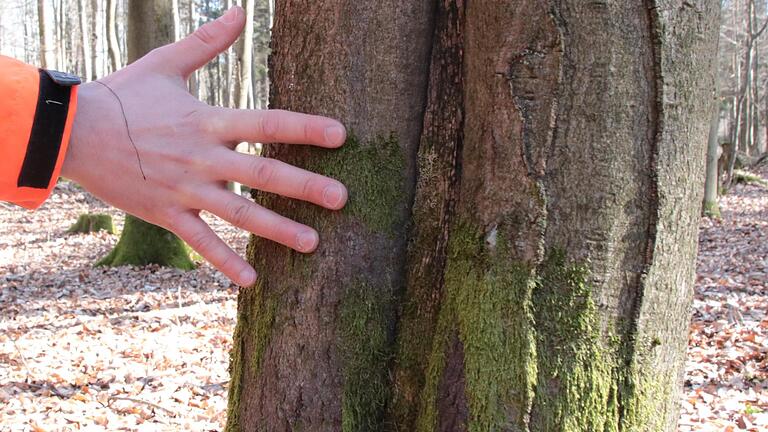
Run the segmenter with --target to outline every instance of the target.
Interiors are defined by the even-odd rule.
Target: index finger
[[[245,110],[222,108],[213,108],[202,121],[204,129],[223,141],[233,146],[241,142],[307,144],[329,148],[335,148],[341,146],[346,139],[346,130],[341,123],[333,119],[325,117],[281,110]]]

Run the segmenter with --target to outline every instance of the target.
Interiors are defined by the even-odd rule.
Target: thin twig
[[[33,375],[30,368],[25,356],[24,355],[17,343],[17,339],[9,332],[7,333],[20,357],[25,368],[26,374],[26,380],[29,382]]]
[[[169,409],[163,407],[154,403],[139,399],[127,397],[119,396],[110,396],[109,399],[112,400],[119,400],[128,401],[149,406],[158,410],[165,412],[173,417],[177,417],[177,413]]]

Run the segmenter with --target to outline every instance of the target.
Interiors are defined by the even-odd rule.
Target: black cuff
[[[17,187],[28,187],[40,189],[47,189],[51,180],[58,158],[68,117],[71,94],[71,86],[80,83],[79,79],[73,80],[68,75],[53,71],[40,70],[39,95],[33,124],[22,167],[17,182]]]

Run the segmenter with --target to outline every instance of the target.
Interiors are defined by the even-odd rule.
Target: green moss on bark
[[[114,224],[111,216],[106,214],[92,214],[83,214],[79,216],[77,221],[67,231],[67,233],[74,234],[86,234],[101,231],[105,231],[110,234],[114,234]]]
[[[469,431],[511,430],[525,430],[527,409],[533,396],[533,386],[536,374],[536,353],[531,302],[531,294],[534,287],[531,268],[509,260],[510,253],[502,233],[496,233],[497,242],[489,247],[482,231],[467,224],[459,224],[452,232],[445,283],[445,299],[439,317],[422,400],[422,406],[417,431],[434,431],[438,417],[437,392],[445,361],[446,345],[452,330],[457,328],[464,348],[465,382],[470,416]]]
[[[166,267],[173,267],[185,270],[190,270],[196,267],[190,258],[187,246],[174,234],[160,227],[150,224],[127,214],[123,231],[117,244],[110,254],[97,263],[97,266],[116,266],[129,265],[140,266],[155,264]]]
[[[389,396],[389,385],[387,377],[387,364],[391,356],[391,315],[392,299],[386,288],[374,288],[362,282],[351,286],[344,297],[341,307],[338,326],[340,334],[339,348],[343,364],[342,367],[344,379],[342,401],[342,430],[346,432],[360,432],[381,430],[384,409]]]
[[[237,432],[241,430],[239,422],[240,404],[245,368],[255,374],[260,370],[262,358],[272,335],[279,300],[279,296],[268,289],[265,279],[259,278],[254,286],[240,290],[238,297],[238,305],[237,322],[233,339],[233,348],[230,354],[230,383],[228,393],[228,402],[226,432]],[[246,344],[251,355],[249,359],[245,358],[244,351]],[[246,360],[251,363],[245,365]]]
[[[603,333],[599,316],[588,280],[589,268],[585,265],[566,262],[564,252],[554,252],[549,255],[541,268],[540,279],[534,295],[535,313],[538,335],[539,370],[533,416],[535,423],[531,427],[537,430],[570,432],[617,431],[620,417],[618,384],[620,380],[616,352],[621,343],[617,337]]]
[[[379,137],[362,143],[354,134],[350,133],[345,145],[336,150],[323,150],[317,154],[317,161],[307,168],[318,173],[337,179],[347,186],[349,193],[349,200],[342,213],[357,219],[373,232],[381,232],[390,233],[394,232],[404,213],[405,183],[405,158],[397,138],[393,135]]]

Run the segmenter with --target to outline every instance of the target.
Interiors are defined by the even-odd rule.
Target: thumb
[[[244,29],[245,23],[245,14],[242,8],[238,6],[233,6],[223,15],[214,21],[205,24],[197,29],[194,33],[175,43],[166,46],[162,51],[162,59],[163,67],[172,69],[186,78],[196,70],[203,66],[229,47],[235,42]]]

